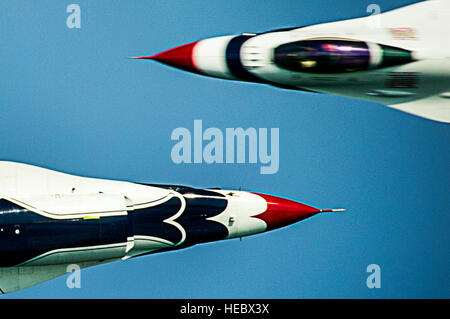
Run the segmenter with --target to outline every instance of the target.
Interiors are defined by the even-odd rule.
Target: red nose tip
[[[173,67],[183,70],[195,73],[199,73],[199,71],[196,67],[194,62],[193,55],[194,48],[198,41],[194,42],[170,49],[152,56],[148,56],[136,57],[138,59],[149,59],[154,60]]]
[[[268,195],[255,193],[264,198],[267,203],[267,207],[266,211],[253,217],[263,220],[267,225],[267,230],[271,230],[292,224],[322,212],[322,210],[300,203],[290,200]]]

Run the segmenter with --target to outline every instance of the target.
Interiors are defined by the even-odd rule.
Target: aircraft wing
[[[0,268],[0,294],[4,294],[16,291],[50,280],[68,273],[68,268],[69,264],[61,264],[57,265],[27,266],[18,266],[14,267]],[[80,269],[108,262],[113,260],[101,262],[91,262],[77,263]]]
[[[417,116],[436,121],[446,123],[450,123],[450,92],[447,93],[436,95],[421,99],[399,104],[388,105],[389,107],[403,111]]]

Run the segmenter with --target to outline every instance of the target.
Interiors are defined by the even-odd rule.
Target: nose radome
[[[294,201],[274,196],[264,194],[254,193],[266,199],[267,207],[266,211],[253,217],[263,220],[267,225],[267,231],[289,225],[325,211],[317,208],[313,207]]]
[[[201,40],[179,46],[151,56],[146,56],[134,57],[134,59],[145,59],[154,60],[172,67],[198,74],[233,80],[237,79],[230,71],[227,60],[227,54],[236,54],[236,48],[227,48],[230,42],[235,36],[221,36]]]
[[[147,59],[154,60],[167,65],[183,70],[195,73],[200,73],[198,69],[196,68],[194,59],[193,54],[195,46],[200,42],[198,41],[186,44],[161,52],[152,56],[148,56],[134,57],[137,59]]]

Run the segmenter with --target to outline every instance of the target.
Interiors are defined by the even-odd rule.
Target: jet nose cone
[[[289,225],[307,218],[322,212],[322,210],[294,201],[270,195],[255,193],[265,199],[267,203],[267,207],[266,211],[253,217],[263,220],[267,225],[267,231]]]
[[[199,73],[198,69],[195,67],[194,63],[193,54],[194,48],[199,41],[196,41],[161,52],[152,56],[148,56],[136,57],[136,59],[147,59],[154,60],[167,65],[183,70],[195,73]]]

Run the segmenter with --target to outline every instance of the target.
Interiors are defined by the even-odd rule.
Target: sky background
[[[66,8],[70,1],[14,1],[0,1],[0,159],[23,162],[79,175],[141,182],[182,184],[198,187],[238,188],[281,195],[321,207],[346,207],[346,213],[320,215],[289,227],[252,237],[206,244],[180,251],[158,254],[82,270],[81,289],[67,289],[65,276],[0,298],[437,298],[450,297],[450,166],[450,126],[422,119],[372,103],[331,96],[289,91],[249,83],[231,82],[189,74],[148,61],[128,60],[129,56],[150,55],[181,44],[208,37],[246,32],[260,32],[282,27],[306,25],[367,15],[366,7],[375,1],[347,0],[282,1],[238,0],[216,1],[77,1],[81,8],[81,29],[68,29]],[[193,131],[194,119],[202,119],[204,128],[280,128],[280,169],[276,175],[259,175],[260,164],[173,164],[170,155],[174,143],[169,137],[176,127],[185,127]],[[381,266],[381,289],[368,289],[366,268],[370,263]],[[383,11],[415,2],[408,0],[376,0]]]

